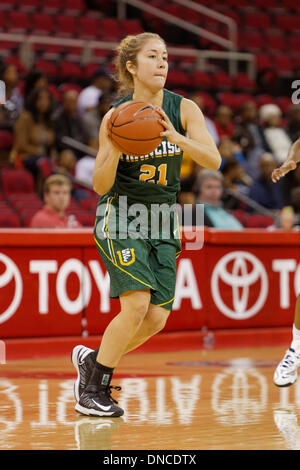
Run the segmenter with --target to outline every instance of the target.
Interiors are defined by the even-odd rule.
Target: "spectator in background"
[[[0,66],[0,80],[4,81],[5,87],[5,96],[6,100],[4,104],[0,106],[0,129],[8,131],[13,133],[13,127],[21,112],[23,108],[23,99],[17,87],[19,76],[18,71],[15,65],[2,63]]]
[[[103,117],[108,111],[110,107],[113,100],[112,94],[106,92],[101,94],[101,95],[96,106],[86,111],[82,117],[82,120],[87,138],[89,140],[94,139],[92,140],[98,143],[100,125]]]
[[[81,116],[87,111],[96,107],[98,104],[100,96],[104,93],[111,93],[113,88],[113,81],[107,72],[101,70],[97,70],[94,74],[91,80],[91,84],[87,87],[83,89],[79,95],[78,100],[78,111]]]
[[[297,105],[292,105],[289,110],[288,115],[288,122],[286,127],[286,131],[291,141],[294,142],[300,137],[300,106],[299,104]]]
[[[245,163],[244,168],[247,174],[254,179],[258,177],[259,173],[259,162],[263,153],[271,151],[265,139],[262,127],[258,124],[258,112],[256,103],[251,101],[247,101],[242,106],[238,117],[233,140],[239,144],[242,152],[245,157]]]
[[[292,143],[290,138],[286,131],[282,126],[282,113],[280,109],[277,105],[273,104],[266,104],[261,107],[259,112],[260,118],[263,128],[263,133],[266,141],[277,163],[281,163],[285,160]]]
[[[205,106],[204,105],[204,101],[202,97],[196,93],[189,95],[189,99],[190,99],[196,103],[202,111],[203,113],[206,125],[208,131],[212,137],[216,145],[218,145],[219,141],[219,136],[215,124],[206,114]]]
[[[52,97],[46,88],[36,88],[30,94],[26,103],[26,109],[23,110],[15,124],[14,131],[15,140],[13,149],[11,153],[11,161],[14,162],[19,157],[27,170],[31,171],[37,180],[38,172],[37,160],[43,156],[48,158],[55,157],[55,134],[51,120],[53,106]]]
[[[222,162],[220,168],[221,169],[222,169],[227,160],[231,160],[234,159],[238,162],[239,162],[242,167],[244,167],[246,161],[244,156],[241,150],[241,147],[230,139],[228,138],[222,138],[219,143],[218,148],[220,154],[222,158]]]
[[[222,105],[217,108],[217,110],[215,116],[214,122],[218,135],[219,139],[225,138],[229,138],[230,139],[233,137],[234,133],[233,112],[228,106],[226,106]]]
[[[222,202],[221,200],[223,192],[223,175],[219,172],[204,169],[198,173],[195,189],[197,194],[196,199],[198,204],[204,204],[204,225],[210,227],[229,230],[241,230],[244,228],[236,218],[222,207]]]
[[[24,93],[24,98],[25,102],[30,95],[33,90],[39,88],[47,88],[48,84],[48,79],[47,75],[43,72],[36,70],[32,70],[25,76],[23,95]]]
[[[78,113],[77,107],[78,99],[78,92],[74,90],[67,90],[62,97],[62,104],[52,116],[53,126],[56,137],[55,145],[58,152],[71,148],[68,145],[62,142],[63,137],[69,137],[80,142],[85,144],[87,140],[87,136],[83,126],[83,122]],[[72,150],[78,159],[84,154],[80,151],[72,148]]]
[[[276,163],[272,154],[266,153],[262,155],[260,162],[260,174],[258,178],[254,181],[250,187],[249,193],[249,197],[266,208],[270,210],[281,210],[284,205],[284,203],[281,182],[276,185],[272,184],[271,175],[273,171],[276,167]]]
[[[70,204],[71,194],[71,183],[69,179],[62,175],[52,175],[44,182],[44,199],[45,203],[44,207],[33,216],[30,226],[32,228],[75,228],[81,226],[74,215],[67,214],[67,210]]]
[[[92,177],[93,172],[95,163],[95,157],[98,150],[98,143],[92,138],[88,141],[88,145],[91,149],[95,150],[95,156],[86,155],[76,162],[75,169],[75,179],[87,187],[91,189],[93,188]]]

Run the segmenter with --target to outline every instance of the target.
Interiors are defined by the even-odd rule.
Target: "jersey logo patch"
[[[135,255],[134,248],[126,248],[120,251],[117,251],[118,256],[121,264],[125,266],[127,266],[135,262]]]

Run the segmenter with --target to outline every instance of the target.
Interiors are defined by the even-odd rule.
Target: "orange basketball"
[[[142,156],[151,153],[161,142],[163,138],[159,134],[165,129],[161,122],[162,117],[157,112],[152,105],[142,102],[129,101],[122,104],[117,107],[112,114],[108,123],[109,135],[113,143],[122,153],[135,156]]]

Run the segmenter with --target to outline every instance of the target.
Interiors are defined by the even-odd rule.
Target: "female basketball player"
[[[300,365],[300,295],[299,293],[296,303],[293,327],[293,335],[292,342],[289,349],[286,352],[284,357],[275,370],[273,379],[275,384],[280,387],[291,386],[297,379],[297,370]],[[290,171],[294,170],[300,161],[300,137],[292,146],[285,162],[278,168],[273,171],[272,175],[272,179],[274,183],[284,176]]]
[[[148,102],[159,110],[164,128],[162,143],[152,155],[129,161],[114,146],[108,136],[107,124],[113,109],[106,114],[101,125],[99,135],[99,150],[96,160],[93,177],[94,190],[101,196],[99,203],[94,233],[97,249],[110,275],[110,296],[120,299],[121,311],[110,323],[104,333],[99,350],[93,351],[83,346],[76,346],[72,353],[72,361],[79,375],[75,384],[76,410],[85,415],[118,417],[124,413],[112,396],[110,383],[114,369],[124,354],[136,348],[157,332],[163,329],[171,310],[174,298],[176,271],[176,257],[181,251],[180,241],[173,231],[168,239],[163,238],[160,225],[157,238],[151,238],[151,227],[136,239],[132,237],[122,238],[111,216],[112,212],[117,215],[117,221],[124,221],[124,213],[119,208],[119,197],[127,196],[128,209],[134,203],[142,203],[150,215],[153,203],[165,204],[168,208],[174,205],[180,187],[179,180],[181,160],[183,151],[190,155],[199,165],[217,171],[221,162],[221,157],[205,125],[204,117],[196,104],[164,88],[168,70],[168,57],[165,43],[160,36],[150,33],[143,33],[136,36],[128,36],[119,45],[117,60],[117,73],[121,92],[127,95],[114,106],[131,100]],[[173,208],[171,215],[172,222],[178,230],[176,212]],[[125,221],[129,227],[130,217]]]

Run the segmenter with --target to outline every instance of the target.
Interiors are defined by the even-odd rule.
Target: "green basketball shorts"
[[[132,205],[120,202],[124,197],[106,195],[101,198],[98,206],[94,231],[94,237],[97,249],[103,261],[110,276],[110,298],[117,298],[124,292],[132,290],[150,289],[152,304],[171,310],[174,299],[176,279],[176,259],[181,251],[181,245],[179,234],[178,218],[176,212],[165,206],[160,207],[161,216],[157,218],[158,206],[146,206],[136,205],[143,214],[143,217],[137,217],[135,210]],[[168,232],[168,222],[171,228]]]

